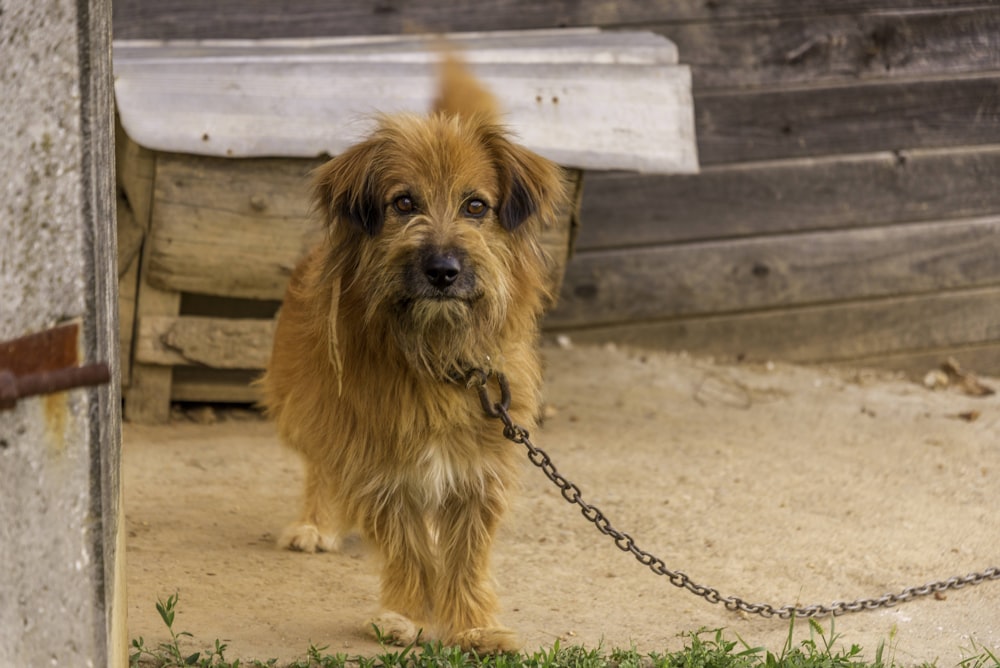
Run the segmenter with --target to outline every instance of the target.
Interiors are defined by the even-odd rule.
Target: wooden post
[[[106,0],[54,0],[44,3],[5,3],[0,28],[0,76],[4,99],[0,109],[0,183],[5,184],[0,211],[0,340],[11,339],[70,320],[80,322],[79,362],[108,362],[113,376],[112,384],[19,400],[13,410],[0,412],[0,633],[0,666],[126,666],[124,548],[119,471],[121,437],[118,347],[117,287],[113,161],[110,1]]]

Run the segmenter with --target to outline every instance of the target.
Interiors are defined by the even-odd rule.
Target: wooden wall
[[[612,340],[742,358],[849,362],[924,371],[950,355],[978,371],[1000,374],[1000,19],[1000,5],[990,1],[936,0],[591,0],[335,0],[219,0],[209,6],[197,0],[119,0],[114,4],[116,38],[279,37],[583,26],[653,30],[672,39],[693,71],[697,131],[702,173],[695,176],[644,176],[616,173],[587,173],[576,257],[569,263],[560,305],[548,320],[549,329],[568,332],[575,340]]]

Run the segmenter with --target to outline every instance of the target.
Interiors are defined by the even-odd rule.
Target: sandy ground
[[[546,347],[548,420],[532,439],[611,521],[675,569],[726,594],[777,605],[823,603],[874,596],[1000,564],[1000,397],[971,397],[955,388],[935,390],[884,375],[782,366],[725,365],[681,356],[603,349]],[[208,647],[218,638],[229,643],[228,658],[302,659],[310,644],[353,655],[377,651],[362,624],[378,607],[374,560],[356,543],[339,554],[308,555],[277,550],[274,537],[296,514],[301,471],[296,457],[280,448],[270,424],[237,412],[208,425],[182,420],[160,427],[125,426],[125,457],[129,634],[154,644],[167,636],[153,606],[157,598],[180,592],[180,609],[174,629],[193,632],[192,649]],[[678,649],[680,632],[723,627],[751,644],[779,651],[788,632],[788,622],[748,617],[702,601],[647,571],[590,525],[526,459],[523,491],[498,540],[493,562],[504,609],[501,619],[520,633],[528,650],[551,646],[556,639],[590,647],[635,646],[643,652]],[[879,641],[890,639],[896,661],[954,665],[978,646],[1000,653],[1000,580],[887,609],[836,618],[836,631],[872,656]],[[799,624],[797,641],[808,636],[807,624]]]

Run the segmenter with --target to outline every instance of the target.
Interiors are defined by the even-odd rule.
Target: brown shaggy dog
[[[518,649],[516,634],[497,625],[497,599],[489,573],[489,550],[523,462],[520,449],[503,439],[499,423],[486,419],[476,394],[465,386],[464,377],[472,367],[504,372],[515,392],[509,412],[518,423],[531,426],[537,413],[541,375],[536,349],[537,321],[548,295],[548,261],[538,241],[541,228],[553,221],[566,196],[560,167],[511,142],[499,125],[493,97],[456,61],[446,58],[438,101],[429,117],[402,115],[382,118],[374,134],[317,170],[314,197],[328,229],[324,239],[295,270],[278,320],[271,360],[262,383],[266,405],[285,443],[302,454],[308,471],[301,518],[286,530],[281,544],[305,552],[337,549],[339,537],[355,529],[381,556],[381,612],[372,622],[397,643],[410,643],[421,629],[445,642],[485,653]]]

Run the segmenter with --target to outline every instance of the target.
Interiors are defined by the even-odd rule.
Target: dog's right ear
[[[497,129],[486,132],[487,144],[494,155],[498,173],[501,199],[498,212],[500,224],[508,231],[513,231],[528,219],[536,215],[547,223],[555,219],[567,196],[562,170],[554,163],[510,141]]]
[[[384,221],[382,194],[378,192],[376,184],[380,182],[376,170],[380,162],[377,158],[380,143],[373,138],[348,149],[314,171],[313,190],[314,202],[322,214],[327,225],[332,225],[338,219],[349,220],[370,236],[375,236],[381,231]]]

